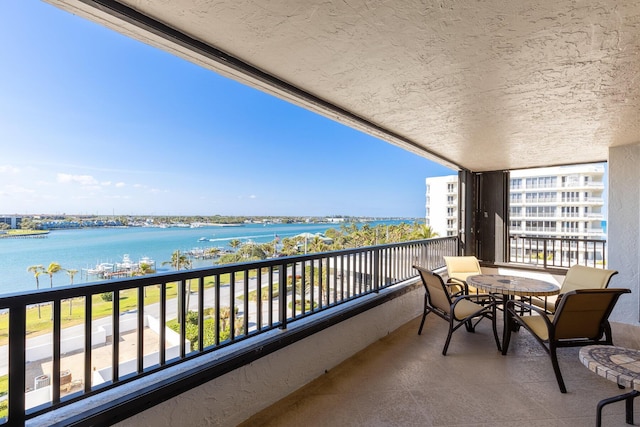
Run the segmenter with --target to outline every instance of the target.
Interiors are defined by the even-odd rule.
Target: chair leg
[[[443,356],[447,356],[446,355],[454,329],[453,330],[453,325],[452,321],[450,321],[449,326],[449,330],[445,344],[442,352]]]
[[[560,369],[557,357],[556,349],[555,345],[551,344],[549,349],[549,353],[554,371],[561,393],[566,393],[567,391],[563,379]]]
[[[512,322],[509,310],[505,308],[504,311],[505,320],[503,336],[502,351],[502,355],[506,355],[508,351],[512,329]]]
[[[422,320],[419,328],[418,335],[422,335],[421,334],[425,321],[426,317],[429,311],[428,312],[427,302],[428,304],[426,293],[425,295],[424,304]]]
[[[596,426],[601,427],[602,415],[602,411],[605,406],[611,403],[617,402],[625,399],[625,416],[627,424],[634,424],[633,409],[634,399],[640,395],[640,392],[634,390],[630,392],[622,395],[621,395],[601,400],[597,405],[597,415]]]
[[[608,319],[605,323],[604,330],[605,341],[604,344],[609,345],[613,345],[612,334],[611,327],[609,322]]]
[[[497,315],[496,308],[495,304],[493,304],[491,322],[492,320],[492,327],[495,340],[497,345],[498,351],[501,351],[501,347],[497,331],[496,320]]]
[[[475,328],[473,324],[472,320],[469,320],[465,322],[465,327],[467,331],[468,332],[472,333],[475,332]]]

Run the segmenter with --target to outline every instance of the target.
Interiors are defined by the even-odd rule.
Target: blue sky
[[[425,177],[455,174],[448,168],[260,92],[39,1],[31,0],[3,0],[0,4],[0,32],[2,63],[0,70],[0,214],[65,213],[69,214],[232,215],[345,215],[423,217],[425,213]]]

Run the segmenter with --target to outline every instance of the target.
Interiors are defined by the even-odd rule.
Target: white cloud
[[[19,173],[20,171],[20,169],[16,167],[9,165],[0,165],[0,173],[15,174]]]
[[[111,181],[103,181],[105,182],[101,182],[100,185],[103,186],[109,186],[111,185]]]
[[[5,192],[5,194],[31,194],[35,193],[35,191],[29,188],[24,187],[20,186],[14,185],[9,184],[4,186]]]
[[[57,181],[60,183],[77,183],[84,186],[94,186],[98,184],[98,182],[95,178],[90,175],[74,175],[61,173],[57,173]]]
[[[250,195],[249,198],[251,199],[255,199],[258,197],[255,195]]]
[[[127,185],[123,182],[119,182],[114,185],[118,188],[126,187],[124,186]]]

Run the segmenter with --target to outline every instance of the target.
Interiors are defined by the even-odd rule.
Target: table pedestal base
[[[632,425],[634,424],[634,415],[633,413],[634,399],[640,395],[640,391],[633,390],[631,392],[617,396],[601,400],[597,405],[597,419],[596,426],[601,427],[602,417],[602,411],[603,407],[611,403],[617,402],[623,400],[627,401],[625,403],[626,423]]]

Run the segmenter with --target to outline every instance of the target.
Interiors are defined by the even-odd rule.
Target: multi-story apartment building
[[[426,224],[430,226],[440,237],[457,235],[458,219],[458,175],[451,175],[447,176],[426,178]]]
[[[579,165],[510,171],[509,223],[509,233],[512,238],[512,246],[517,244],[515,238],[535,238],[605,239],[604,217],[604,181],[605,169],[603,164]],[[448,236],[457,234],[458,198],[458,176],[452,175],[426,179],[426,222],[441,236]],[[603,253],[572,253],[570,249],[565,256],[578,259],[589,258],[601,259]]]
[[[512,171],[510,175],[510,192],[509,229],[511,235],[525,235],[531,237],[564,237],[594,239],[605,239],[605,231],[603,227],[604,215],[604,165],[581,165]]]

